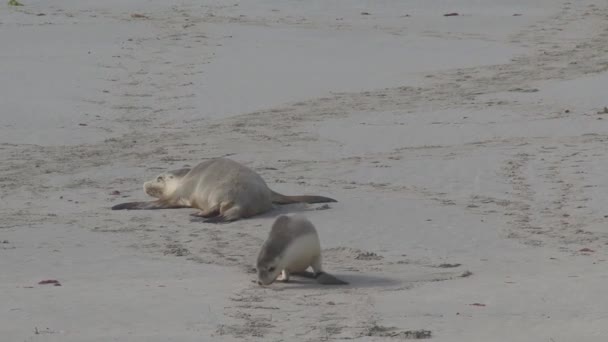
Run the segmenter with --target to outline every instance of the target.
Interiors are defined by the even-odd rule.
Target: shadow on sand
[[[359,274],[342,274],[330,273],[334,276],[349,283],[346,285],[323,285],[318,283],[313,279],[309,279],[302,277],[292,276],[287,284],[279,281],[265,287],[281,291],[284,290],[316,289],[331,290],[331,289],[340,290],[358,288],[390,287],[394,287],[403,284],[403,282],[399,280],[385,277]]]

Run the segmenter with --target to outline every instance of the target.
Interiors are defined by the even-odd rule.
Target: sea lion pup
[[[326,285],[342,285],[347,283],[323,271],[322,266],[321,249],[318,234],[313,224],[302,215],[290,216],[281,215],[277,218],[272,226],[269,236],[263,245],[258,255],[256,267],[259,285],[269,285],[276,280],[289,281],[290,275],[302,276],[316,279],[318,283]],[[310,266],[314,269],[312,273],[305,270]]]
[[[270,210],[273,204],[288,204],[301,202],[314,203],[336,202],[336,200],[321,196],[286,196],[272,191],[261,177],[256,172],[245,166],[227,158],[217,158],[202,162],[191,169],[187,168],[166,172],[159,175],[153,180],[144,183],[144,191],[149,195],[159,200],[148,202],[134,202],[124,203],[113,206],[111,210],[131,209],[198,208],[200,212],[193,215],[207,218],[206,222],[215,222],[232,221],[253,216]]]

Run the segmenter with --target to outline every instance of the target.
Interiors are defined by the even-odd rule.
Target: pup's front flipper
[[[289,282],[290,274],[290,272],[286,270],[283,270],[280,275],[277,279],[279,281],[285,282],[285,283]]]
[[[324,272],[320,272],[315,275],[316,280],[319,284],[328,285],[346,285],[349,283],[335,277],[330,274]]]

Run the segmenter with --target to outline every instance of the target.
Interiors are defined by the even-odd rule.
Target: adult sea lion
[[[134,202],[124,203],[113,206],[111,210],[120,210],[186,208],[196,208],[201,210],[195,216],[206,218],[208,222],[232,221],[253,216],[270,210],[274,204],[287,204],[303,202],[308,203],[314,203],[337,202],[333,199],[321,196],[288,196],[272,191],[261,177],[256,172],[241,164],[226,158],[217,158],[202,162],[193,168],[186,168],[162,173],[152,180],[144,183],[144,192],[158,200],[146,202]]]

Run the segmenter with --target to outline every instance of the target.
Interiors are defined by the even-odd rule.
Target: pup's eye
[[[173,179],[175,177],[171,176],[170,175],[170,179]]]
[[[275,267],[271,267],[267,270],[270,272],[274,272],[276,268]]]
[[[159,176],[157,179],[158,182],[160,182],[164,179],[163,178]]]

